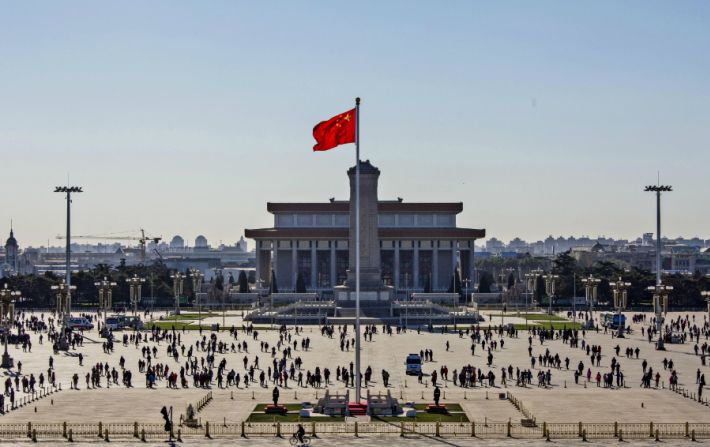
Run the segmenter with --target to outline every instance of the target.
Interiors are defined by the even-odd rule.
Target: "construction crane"
[[[145,265],[146,255],[146,244],[151,241],[156,244],[162,240],[162,237],[146,236],[144,229],[140,229],[141,236],[123,236],[101,235],[72,235],[72,239],[82,239],[105,240],[127,240],[138,241],[141,252],[141,262]],[[65,236],[58,235],[56,239],[65,239]]]

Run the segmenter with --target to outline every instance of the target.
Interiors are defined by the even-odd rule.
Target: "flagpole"
[[[355,343],[355,382],[356,386],[355,395],[355,402],[359,405],[361,401],[360,348],[360,209],[359,205],[360,199],[360,178],[359,155],[360,149],[359,128],[360,121],[359,117],[360,97],[356,97],[355,120],[355,130],[356,164],[355,219],[355,250],[356,258],[355,262],[356,278],[356,307],[355,330],[356,334]]]

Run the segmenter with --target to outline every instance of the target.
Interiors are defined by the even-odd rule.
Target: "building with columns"
[[[470,279],[473,285],[475,241],[485,237],[485,230],[457,227],[456,217],[463,209],[462,202],[407,202],[402,199],[390,200],[378,200],[378,183],[380,171],[368,161],[360,162],[360,243],[361,287],[363,291],[388,289],[396,295],[424,291],[429,281],[432,292],[447,291],[457,268],[463,281]],[[273,273],[279,292],[295,291],[296,279],[300,273],[308,292],[315,292],[328,296],[337,285],[354,289],[355,247],[355,167],[348,170],[351,200],[310,203],[267,203],[267,211],[273,215],[274,223],[272,228],[246,229],[245,236],[256,241],[256,279],[264,287],[268,287]]]

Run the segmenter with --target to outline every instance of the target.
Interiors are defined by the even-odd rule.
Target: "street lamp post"
[[[137,315],[137,307],[138,303],[141,299],[142,291],[142,285],[145,281],[145,278],[138,277],[135,273],[134,276],[127,279],[129,286],[130,299],[132,306],[134,316]]]
[[[618,328],[617,338],[624,338],[624,334],[625,324],[622,320],[622,310],[627,307],[627,289],[631,286],[631,282],[624,282],[620,276],[618,281],[610,283],[610,285],[613,289],[614,297],[614,304],[618,311],[618,321],[617,323]]]
[[[529,311],[529,302],[532,303],[532,298],[536,285],[537,277],[543,274],[543,272],[540,268],[536,268],[525,274],[526,283],[528,291],[526,295],[526,310],[525,308],[526,316],[525,320],[526,322],[526,330],[528,326],[527,314]]]
[[[669,294],[673,290],[672,286],[658,284],[655,286],[650,286],[646,289],[653,292],[653,299],[654,311],[656,319],[656,329],[659,335],[657,343],[657,350],[664,350],[664,344],[662,330],[662,326],[664,319],[663,315],[667,314]]]
[[[581,280],[585,287],[585,296],[587,303],[589,307],[589,314],[590,321],[593,325],[593,305],[597,298],[597,290],[598,286],[601,281],[599,278],[595,278],[591,273],[589,276]]]
[[[12,324],[14,321],[14,303],[20,296],[20,292],[9,290],[6,282],[4,288],[0,289],[0,316],[2,319],[4,330],[4,352],[2,356],[2,362],[0,367],[8,369],[14,367],[14,361],[8,352],[8,339]]]
[[[195,303],[198,309],[198,325],[201,325],[201,308],[200,304],[199,299],[200,290],[204,275],[199,269],[194,268],[190,270],[190,276],[193,282],[193,289],[195,296]]]
[[[57,342],[58,346],[58,349],[65,350],[69,350],[69,343],[66,336],[66,319],[70,314],[70,309],[71,291],[76,290],[76,286],[68,285],[64,279],[58,284],[51,286],[51,290],[57,291],[57,302],[56,306],[57,320],[60,322],[61,332],[60,336]]]
[[[173,280],[173,288],[175,300],[175,304],[174,317],[175,324],[177,324],[177,316],[180,314],[179,299],[183,292],[183,285],[184,275],[179,271],[174,271],[176,272],[170,276]]]
[[[555,294],[555,282],[559,279],[559,275],[549,273],[542,276],[545,280],[546,286],[546,294],[548,295],[549,307],[548,312],[551,329],[552,327],[552,304],[553,298]]]
[[[708,319],[710,320],[710,291],[702,291],[701,294],[702,297],[704,297],[707,304]]]
[[[103,310],[104,326],[105,328],[106,320],[107,309],[112,308],[112,292],[111,288],[116,286],[116,283],[111,281],[105,277],[101,281],[95,282],[95,286],[98,288],[99,306],[99,314]]]

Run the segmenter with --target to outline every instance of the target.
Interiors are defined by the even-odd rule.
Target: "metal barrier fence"
[[[710,423],[582,423],[542,423],[531,426],[515,422],[415,422],[411,421],[371,422],[301,422],[310,436],[347,435],[357,436],[370,434],[403,436],[419,435],[450,437],[503,438],[542,439],[644,439],[691,439],[710,438]],[[26,439],[45,441],[50,440],[107,440],[136,439],[145,440],[166,439],[168,435],[161,423],[66,423],[27,423],[0,424],[0,442],[13,440]],[[218,437],[253,437],[257,436],[288,437],[297,430],[298,422],[279,423],[251,422],[228,423],[224,422],[205,422],[203,426],[191,427],[183,425],[174,427],[171,437],[179,440],[184,436],[209,438]]]

